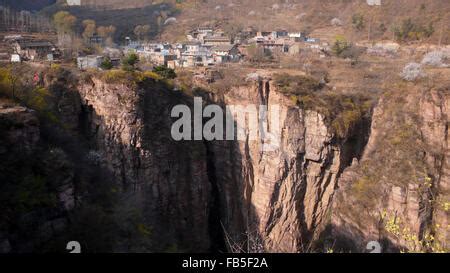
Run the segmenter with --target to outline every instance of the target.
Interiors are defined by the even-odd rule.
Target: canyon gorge
[[[42,250],[47,243],[62,234],[79,220],[69,217],[72,212],[102,195],[89,196],[92,189],[103,194],[111,192],[115,198],[102,204],[102,208],[111,208],[111,221],[118,224],[119,235],[98,250],[109,249],[116,252],[173,251],[202,252],[326,252],[328,248],[338,252],[364,252],[368,241],[380,241],[385,250],[394,251],[410,246],[402,234],[390,231],[386,224],[394,217],[408,233],[422,240],[428,234],[436,235],[444,246],[448,244],[448,212],[444,205],[449,198],[448,135],[450,96],[448,87],[426,87],[402,86],[412,94],[406,98],[395,87],[363,112],[358,110],[357,118],[338,133],[334,119],[323,109],[305,107],[291,96],[283,93],[270,75],[259,75],[222,93],[196,90],[192,96],[175,90],[163,81],[148,79],[135,84],[130,82],[111,83],[95,75],[73,79],[66,75],[53,78],[47,77],[44,83],[56,101],[59,121],[63,121],[66,140],[53,139],[52,133],[42,127],[35,112],[15,105],[2,105],[0,123],[4,132],[0,146],[0,156],[5,160],[11,160],[19,147],[29,155],[39,151],[42,141],[61,144],[61,149],[51,149],[37,168],[44,169],[43,173],[56,183],[50,190],[57,193],[52,212],[33,211],[21,216],[19,223],[29,219],[46,238],[24,244],[13,225],[0,231],[0,252]],[[170,132],[174,120],[170,114],[175,105],[183,104],[193,107],[193,96],[201,96],[205,104],[232,105],[280,105],[281,140],[278,149],[264,152],[261,141],[173,141]],[[145,246],[141,237],[130,239],[130,228],[119,226],[128,223],[149,241]],[[89,235],[74,232],[87,240],[93,240]]]

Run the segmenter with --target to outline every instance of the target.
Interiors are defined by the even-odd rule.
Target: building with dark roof
[[[14,52],[22,57],[22,59],[29,60],[33,60],[46,59],[49,54],[55,54],[57,51],[56,47],[52,43],[48,41],[42,41],[22,40],[18,40],[13,44]]]

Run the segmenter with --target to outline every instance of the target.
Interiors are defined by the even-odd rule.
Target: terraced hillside
[[[126,34],[132,34],[133,26],[141,24],[151,24],[154,36],[166,40],[178,40],[189,30],[200,25],[212,25],[221,27],[226,31],[232,33],[246,27],[253,27],[259,29],[267,29],[280,28],[308,32],[320,30],[324,35],[334,37],[336,32],[341,33],[353,40],[378,39],[390,39],[394,38],[407,42],[419,40],[434,43],[450,43],[450,6],[447,1],[437,0],[383,0],[381,6],[369,6],[366,0],[260,0],[256,1],[242,0],[170,0],[150,1],[146,0],[124,1],[119,2],[115,0],[87,0],[85,6],[67,6],[65,2],[50,6],[44,10],[44,14],[51,15],[60,10],[67,10],[78,17],[80,22],[85,19],[95,19],[99,25],[114,25]],[[163,22],[170,17],[177,17],[176,21],[164,26]],[[158,16],[163,18],[159,25],[157,24]]]

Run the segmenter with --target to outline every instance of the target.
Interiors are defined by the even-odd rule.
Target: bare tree
[[[96,23],[94,20],[88,19],[83,21],[84,30],[82,34],[83,37],[86,42],[96,33]]]
[[[135,27],[134,32],[138,39],[139,40],[147,39],[151,28],[150,25],[139,25]]]
[[[53,21],[57,31],[59,43],[64,46],[70,45],[72,36],[74,31],[74,27],[77,20],[77,18],[69,13],[65,11],[61,11],[56,13],[53,17]]]
[[[102,37],[107,45],[112,45],[113,43],[113,38],[116,31],[116,27],[112,25],[108,26],[101,26],[97,28],[97,31],[98,35]]]
[[[228,249],[231,253],[265,253],[264,243],[263,239],[257,230],[249,231],[248,229],[243,235],[243,239],[239,240],[234,239],[227,231],[223,224],[221,223],[224,232],[225,242]]]

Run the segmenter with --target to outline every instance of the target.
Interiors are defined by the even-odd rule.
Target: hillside
[[[81,31],[81,24],[84,19],[94,19],[98,26],[106,26],[113,25],[117,28],[115,40],[121,40],[126,36],[132,35],[135,25],[148,24],[152,26],[151,31],[155,36],[158,32],[157,21],[157,17],[162,13],[166,16],[177,16],[177,11],[172,6],[164,4],[154,4],[149,6],[138,8],[116,9],[94,8],[91,6],[69,6],[62,4],[58,4],[52,5],[42,10],[41,13],[49,17],[53,16],[57,12],[62,10],[67,11],[76,16],[80,33]],[[125,7],[130,7],[130,5],[126,5]]]
[[[26,38],[62,40],[61,50],[73,51],[57,63],[34,60],[0,67],[0,211],[0,253],[65,252],[68,240],[78,241],[86,253],[208,252],[293,253],[318,252],[351,253],[370,252],[369,243],[378,242],[383,252],[449,252],[450,156],[448,128],[450,121],[450,0],[382,0],[382,6],[369,6],[365,0],[121,0],[85,0],[81,6],[70,6],[60,0],[32,14],[51,18],[59,11],[67,11],[74,15],[55,21],[56,34],[32,30],[26,34],[18,28],[0,34],[21,33]],[[204,62],[202,56],[223,57],[220,49],[194,50],[192,44],[169,44],[146,50],[136,57],[126,45],[107,59],[107,50],[90,39],[100,26],[116,26],[115,42],[119,43],[141,24],[149,24],[153,40],[178,41],[186,38],[186,32],[200,26],[218,27],[231,36],[245,29],[303,31],[321,42],[296,42],[282,44],[272,37],[256,45],[238,45],[244,56],[235,62]],[[153,56],[168,60],[170,55],[177,56],[176,61],[193,61],[189,66],[176,64],[171,71],[168,61],[155,62]],[[102,51],[105,58],[90,69],[81,62]],[[175,120],[180,105],[192,120]],[[86,18],[95,20],[88,29],[81,35]],[[0,23],[19,25],[16,20],[0,19]],[[264,50],[277,43],[280,51]],[[202,107],[202,117],[198,119],[198,106]],[[120,56],[121,66],[112,64]],[[214,108],[214,119],[207,112]],[[108,47],[113,44],[106,34]],[[71,30],[76,20],[76,34]]]
[[[406,40],[418,40],[434,43],[450,43],[450,30],[448,26],[450,22],[450,4],[440,0],[382,0],[382,6],[369,6],[365,0],[325,0],[321,1],[307,0],[261,0],[257,1],[239,0],[230,1],[226,0],[171,0],[153,1],[152,5],[142,8],[147,1],[123,1],[119,3],[112,0],[110,8],[105,7],[106,1],[97,1],[91,0],[84,3],[96,5],[100,8],[92,8],[92,5],[71,7],[64,4],[57,4],[45,9],[44,13],[50,16],[59,10],[68,10],[79,18],[79,22],[85,19],[95,19],[99,25],[115,25],[121,32],[118,37],[131,34],[135,25],[144,24],[152,25],[153,35],[161,32],[161,39],[172,41],[181,39],[187,31],[200,25],[213,25],[219,27],[232,34],[238,30],[247,27],[252,27],[262,30],[281,28],[289,30],[309,32],[318,31],[318,36],[333,37],[337,34],[343,34],[352,40],[366,40],[370,33],[370,39],[391,39],[395,36],[399,29],[406,28],[414,33],[414,37]],[[156,22],[158,15],[164,18],[177,17],[177,22],[167,25],[158,26]],[[332,26],[332,21],[336,17],[339,24]]]
[[[444,27],[446,43],[450,41],[448,23],[450,12],[450,3],[438,0],[384,0],[381,7],[368,6],[365,0],[326,0],[322,1],[306,0],[294,0],[290,1],[280,0],[266,0],[254,1],[236,0],[232,2],[223,0],[205,1],[200,2],[187,0],[176,6],[181,10],[177,25],[169,27],[165,33],[169,37],[178,35],[182,30],[199,24],[218,23],[226,28],[254,26],[259,29],[282,28],[293,30],[311,31],[318,29],[331,27],[331,19],[338,18],[342,23],[342,29],[347,35],[357,39],[367,38],[369,25],[371,26],[372,38],[391,38],[393,28],[402,24],[403,20],[411,18],[416,25],[425,26],[431,23],[434,27],[434,34],[429,40],[436,41],[440,33],[440,28]],[[354,15],[362,15],[362,24],[357,31],[352,23]]]

